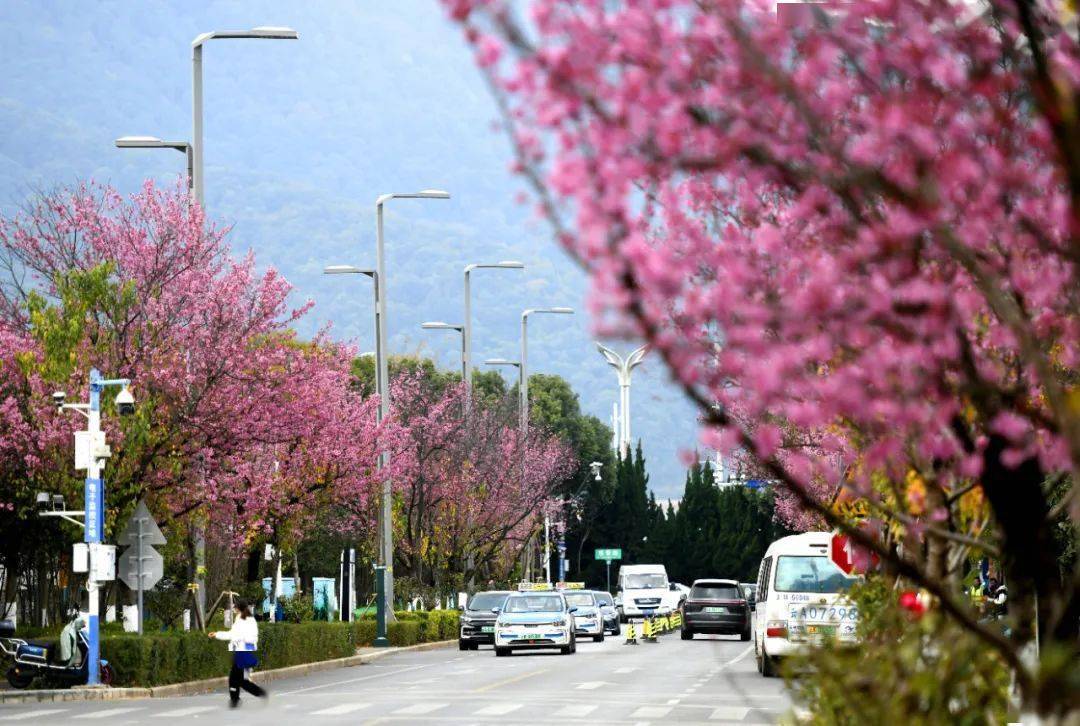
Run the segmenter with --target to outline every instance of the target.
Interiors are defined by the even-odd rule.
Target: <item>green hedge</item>
[[[165,632],[140,636],[133,634],[106,635],[102,639],[102,654],[112,665],[118,686],[155,686],[227,675],[231,660],[226,643],[208,638],[206,634],[198,632]],[[259,624],[259,651],[260,669],[278,668],[318,661],[350,656],[360,647],[371,645],[375,637],[375,622],[367,619],[351,623],[309,622],[297,624],[285,623]],[[457,637],[458,615],[456,611],[398,613],[398,621],[388,625],[387,636],[392,646],[404,646],[453,638]]]

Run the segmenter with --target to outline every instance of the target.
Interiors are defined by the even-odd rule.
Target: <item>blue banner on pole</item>
[[[101,542],[103,538],[103,523],[104,519],[103,504],[103,479],[87,477],[85,481],[84,492],[85,520],[85,532],[84,541],[88,543],[95,542]]]

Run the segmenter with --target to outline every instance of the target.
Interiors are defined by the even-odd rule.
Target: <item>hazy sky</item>
[[[0,210],[10,213],[34,191],[92,178],[131,193],[148,177],[172,185],[183,168],[183,155],[172,151],[117,150],[112,140],[127,134],[187,140],[191,132],[191,38],[204,31],[284,24],[300,31],[300,41],[221,40],[208,42],[204,54],[206,204],[210,215],[233,228],[229,240],[236,252],[254,251],[260,265],[274,265],[295,287],[295,301],[314,300],[303,334],[330,325],[332,335],[372,350],[371,293],[367,280],[320,275],[324,264],[374,264],[374,199],[383,192],[441,188],[453,193],[451,201],[393,202],[386,221],[390,350],[433,355],[444,368],[459,366],[454,334],[419,330],[422,320],[461,321],[461,270],[466,263],[520,258],[528,268],[523,272],[481,271],[474,276],[474,362],[489,357],[518,358],[519,316],[524,307],[570,305],[579,315],[530,318],[529,356],[531,371],[561,374],[580,392],[583,408],[608,422],[618,392],[614,374],[595,350],[584,311],[585,277],[551,240],[548,228],[513,200],[521,185],[507,170],[510,151],[492,127],[496,112],[462,40],[433,0],[369,0],[346,2],[54,2],[6,0],[0,4],[0,24],[7,29],[0,53]],[[632,433],[643,440],[654,490],[660,498],[679,497],[684,476],[677,452],[695,446],[694,413],[657,362],[647,360],[634,374]],[[615,341],[616,350],[629,351],[633,342]]]

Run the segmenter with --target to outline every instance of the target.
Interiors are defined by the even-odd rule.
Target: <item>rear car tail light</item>
[[[787,622],[782,620],[776,620],[766,622],[766,637],[788,638],[788,631]]]

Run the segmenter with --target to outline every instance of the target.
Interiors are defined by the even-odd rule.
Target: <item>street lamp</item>
[[[377,283],[373,286],[376,309],[378,301],[378,274],[375,270],[347,265],[332,265],[324,267],[323,273],[327,275],[357,274],[367,276]],[[377,312],[374,317],[375,331],[375,351],[362,353],[357,357],[375,356],[376,391],[381,391],[380,378],[382,351],[380,344],[381,339],[379,330],[380,321]],[[377,422],[381,423],[383,419],[383,410],[381,406],[377,410]]]
[[[378,384],[380,420],[389,416],[390,396],[388,383],[387,302],[384,245],[384,208],[386,203],[394,199],[450,199],[450,194],[444,190],[427,189],[418,192],[408,193],[392,193],[380,195],[376,200],[376,254],[377,258],[375,279],[376,291],[376,320],[378,340],[376,349],[382,353],[376,367],[379,371],[376,377]],[[379,511],[380,549],[378,562],[384,569],[380,571],[385,581],[380,600],[383,604],[385,616],[389,621],[393,621],[393,568],[392,503],[392,490],[390,478],[383,481]],[[388,462],[387,452],[379,451],[379,469],[385,469]]]
[[[204,42],[215,39],[247,39],[296,40],[299,36],[295,30],[282,27],[260,26],[249,30],[237,31],[215,31],[198,35],[192,42],[192,71],[193,133],[192,137],[193,157],[191,184],[194,197],[201,208],[204,203],[203,116],[202,81],[202,54]]]
[[[523,432],[527,432],[528,426],[528,382],[527,359],[527,318],[533,314],[574,314],[574,309],[567,307],[553,307],[549,308],[532,308],[524,310],[521,315],[521,360],[519,395],[520,399],[519,412]]]
[[[52,397],[58,411],[75,410],[87,419],[87,430],[76,433],[76,469],[87,469],[87,475],[84,484],[84,511],[64,511],[63,498],[52,497],[54,512],[40,512],[44,516],[59,516],[82,525],[84,529],[84,539],[90,551],[90,563],[87,580],[89,614],[88,621],[87,685],[99,685],[100,667],[99,611],[97,564],[106,558],[115,556],[115,552],[102,544],[104,524],[104,482],[102,471],[105,461],[111,454],[100,426],[100,394],[107,387],[121,387],[116,399],[117,410],[121,415],[134,414],[134,400],[129,388],[130,379],[104,379],[96,368],[91,368],[89,376],[89,401],[85,403],[66,403],[64,392],[55,392]],[[83,523],[73,520],[73,516],[83,516]]]
[[[165,141],[159,138],[150,136],[124,136],[115,140],[116,147],[121,148],[152,149],[173,149],[184,153],[186,157],[186,180],[189,193],[192,189],[193,175],[193,149],[192,144],[186,141]]]
[[[616,369],[620,388],[619,452],[621,457],[625,458],[628,453],[631,439],[630,416],[630,395],[631,373],[633,369],[641,363],[648,350],[648,345],[642,346],[632,352],[624,359],[611,349],[596,341],[596,346],[608,363]]]
[[[472,350],[471,315],[471,304],[470,281],[472,271],[479,269],[524,269],[524,263],[517,261],[508,260],[489,264],[475,263],[464,266],[464,303],[463,362],[465,373],[466,395],[467,407],[471,402],[472,374],[471,356]]]
[[[451,324],[439,321],[432,322],[425,322],[421,324],[422,329],[431,330],[454,330],[461,334],[462,338],[462,342],[461,361],[463,369],[463,381],[467,376],[467,368],[465,352],[465,325]]]

